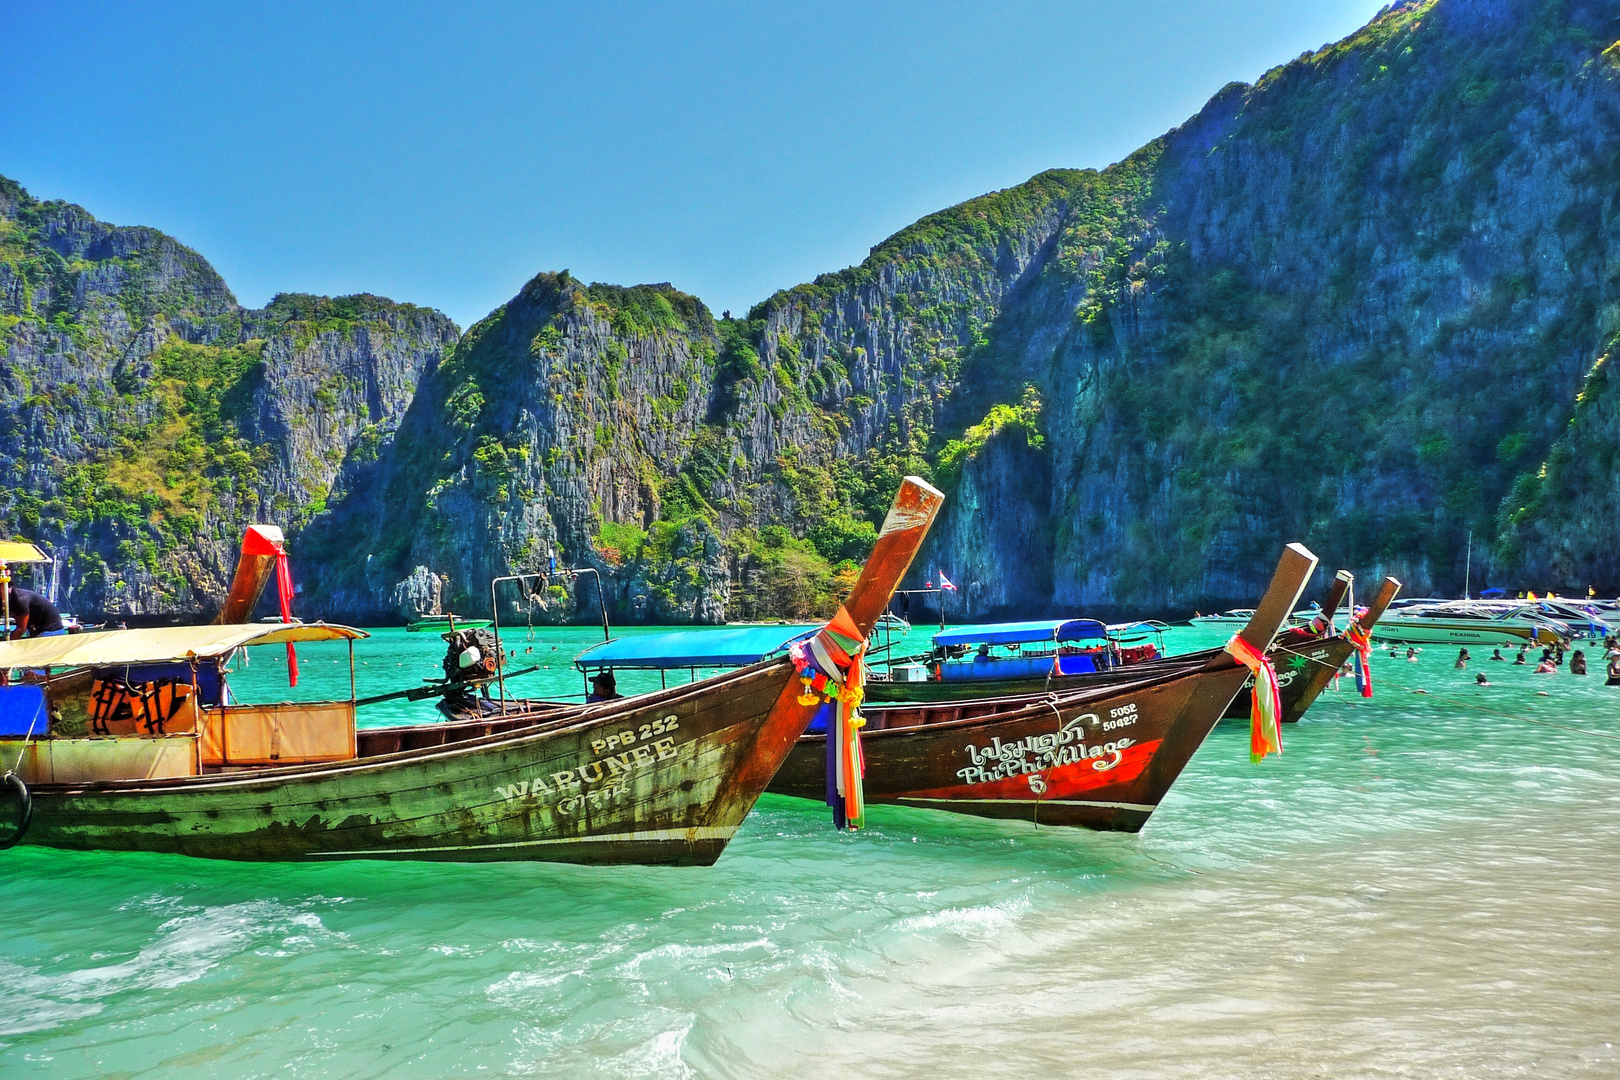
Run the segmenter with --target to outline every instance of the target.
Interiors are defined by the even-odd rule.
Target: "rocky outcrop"
[[[62,556],[57,572],[62,602],[80,611],[130,618],[208,614],[217,608],[230,580],[244,528],[255,521],[281,525],[292,536],[344,496],[338,479],[348,465],[374,459],[385,450],[421,379],[456,338],[456,328],[442,314],[367,296],[334,299],[280,295],[264,311],[243,310],[204,258],[154,229],[113,227],[70,204],[37,202],[12,181],[0,180],[0,477],[0,530],[37,539]]]

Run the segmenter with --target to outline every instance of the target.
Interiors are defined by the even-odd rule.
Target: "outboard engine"
[[[487,681],[496,677],[499,662],[504,662],[506,658],[497,656],[500,651],[494,634],[489,629],[466,629],[446,634],[447,650],[443,665],[447,680],[453,683],[471,683]]]

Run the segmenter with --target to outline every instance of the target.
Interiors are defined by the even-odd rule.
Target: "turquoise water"
[[[1020,1077],[1617,1076],[1620,1055],[1620,687],[1481,661],[1458,673],[1447,650],[1429,649],[1415,665],[1379,657],[1373,701],[1331,692],[1285,738],[1285,756],[1251,766],[1243,724],[1222,724],[1141,836],[1130,837],[992,823],[925,811],[874,807],[866,832],[835,834],[824,808],[767,796],[715,868],[667,869],[371,864],[272,866],[22,849],[0,854],[0,1077]],[[439,639],[384,630],[356,648],[361,695],[413,684],[437,670]],[[518,651],[552,666],[513,685],[531,695],[581,692],[567,659],[597,638],[587,629],[518,631]],[[304,695],[347,692],[347,658],[342,648],[302,647]],[[284,660],[264,649],[232,681],[246,699],[286,697]],[[365,722],[431,721],[431,704],[375,706]],[[1177,650],[1218,642],[1219,631],[1176,630]],[[1474,688],[1479,669],[1497,685]]]

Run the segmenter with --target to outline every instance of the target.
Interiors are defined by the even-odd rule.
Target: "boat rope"
[[[1299,658],[1307,662],[1316,664],[1331,669],[1338,670],[1335,665],[1330,664],[1323,660],[1281,645],[1274,645],[1273,649],[1280,653]]]
[[[1139,853],[1148,860],[1166,868],[1198,876],[1205,876],[1204,872],[1161,859],[1144,850],[1139,849]]]
[[[1032,791],[1035,796],[1033,807],[1033,824],[1037,829],[1039,824],[1038,815],[1042,798],[1047,788],[1047,769],[1042,769],[1037,771],[1035,775],[1038,779],[1040,786],[1037,791],[1032,783]],[[1056,721],[1055,736],[1061,740],[1064,724],[1063,714],[1056,702],[1056,695],[1048,692],[1041,703],[1053,711]]]
[[[39,707],[30,721],[29,728],[24,738],[13,766],[5,775],[15,775],[20,771],[23,758],[34,736],[34,732],[38,722],[47,712],[47,698],[42,688]],[[49,723],[48,716],[46,716],[46,730],[48,731]]]

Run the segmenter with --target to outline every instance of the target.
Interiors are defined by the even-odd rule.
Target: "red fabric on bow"
[[[1251,710],[1251,761],[1257,763],[1270,753],[1282,754],[1280,731],[1280,696],[1276,672],[1269,658],[1263,653],[1257,651],[1239,636],[1234,635],[1225,649],[1254,674]]]

